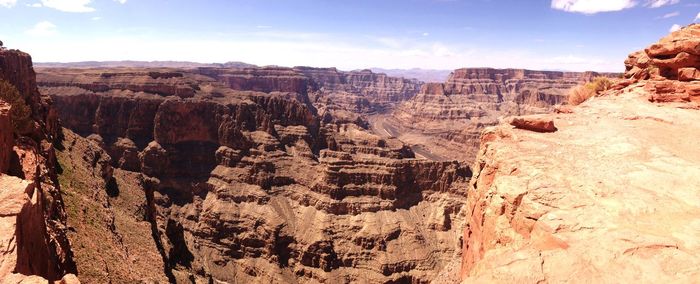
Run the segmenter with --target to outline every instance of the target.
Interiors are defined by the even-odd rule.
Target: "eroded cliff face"
[[[446,83],[430,83],[424,85],[418,95],[400,105],[387,117],[378,117],[373,119],[373,127],[380,130],[385,129],[390,134],[397,137],[403,141],[426,149],[427,155],[439,159],[457,159],[471,163],[474,159],[478,150],[480,133],[485,127],[497,124],[499,117],[550,112],[557,105],[566,104],[567,92],[571,87],[590,80],[596,76],[615,76],[611,74],[539,71],[515,69],[466,68],[453,71]]]
[[[0,100],[0,215],[2,220],[0,228],[0,278],[5,283],[46,283],[47,279],[53,281],[63,278],[62,283],[79,283],[75,276],[66,274],[76,272],[69,242],[66,236],[66,217],[60,188],[56,178],[55,155],[53,147],[57,134],[57,117],[50,107],[49,100],[38,93],[31,58],[28,54],[13,50],[0,49],[0,78],[16,87],[24,102],[31,110],[28,129],[15,130],[11,122],[10,110],[13,106]]]
[[[690,76],[698,67],[700,25],[693,25],[674,33],[643,51],[632,54],[626,63],[628,68],[627,79],[602,96],[593,98],[565,114],[551,114],[521,119],[533,121],[552,120],[558,130],[546,133],[517,129],[508,124],[502,124],[487,130],[481,138],[481,145],[474,169],[474,175],[467,193],[467,225],[464,235],[462,273],[465,283],[556,283],[572,281],[588,283],[629,282],[659,283],[664,282],[692,282],[698,279],[698,239],[700,172],[700,151],[696,144],[700,130],[696,122],[700,117],[697,92],[698,78]]]
[[[52,96],[64,126],[100,145],[110,155],[118,188],[141,188],[145,201],[145,215],[152,225],[152,235],[142,236],[152,240],[163,261],[163,274],[171,281],[183,283],[207,281],[318,282],[428,282],[459,252],[460,213],[464,204],[464,189],[471,173],[468,167],[458,162],[416,159],[413,151],[397,139],[379,137],[366,129],[361,121],[351,123],[344,116],[323,110],[328,106],[317,98],[348,93],[380,105],[410,97],[416,83],[366,72],[342,73],[334,70],[299,68],[292,69],[276,68],[226,70],[209,68],[193,70],[158,70],[163,76],[152,76],[155,71],[42,69],[39,80],[43,92]],[[191,96],[131,86],[144,82],[151,86],[168,85],[189,86],[196,92]],[[116,204],[122,197],[105,197],[106,216],[119,216],[124,210]],[[117,224],[110,234],[122,235],[124,225]],[[121,170],[138,172],[139,178],[130,177]],[[145,279],[142,273],[136,273],[134,280]],[[105,279],[121,279],[115,273]],[[338,108],[352,113],[357,109]],[[118,189],[118,195],[129,194]]]

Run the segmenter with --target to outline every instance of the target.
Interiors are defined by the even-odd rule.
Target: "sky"
[[[623,61],[629,53],[644,48],[674,30],[700,20],[700,0],[208,0],[0,0],[0,38],[8,48],[16,48],[31,54],[35,62],[62,62],[118,60],[219,62],[238,61],[261,65],[332,67],[348,70],[374,67],[404,69],[415,68],[448,70],[465,67],[523,68],[539,70],[594,71],[624,71]]]

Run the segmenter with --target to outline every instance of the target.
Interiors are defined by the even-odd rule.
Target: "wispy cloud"
[[[0,6],[8,8],[10,8],[16,5],[17,1],[18,0],[0,0]]]
[[[700,20],[700,11],[695,18],[694,21],[696,21]]]
[[[113,1],[117,2],[121,4],[124,4],[128,1],[126,0],[115,0]]]
[[[48,36],[52,36],[57,34],[57,26],[52,23],[48,21],[41,21],[33,26],[32,28],[26,31],[26,34],[33,36],[41,37]]]
[[[665,14],[662,16],[658,17],[658,19],[666,19],[678,16],[681,14],[677,11],[675,12],[673,12]]]
[[[65,12],[80,13],[94,12],[96,10],[88,5],[90,5],[92,1],[90,0],[41,0],[41,3],[32,4],[33,7],[43,7],[52,8],[61,11]],[[121,3],[121,0],[117,1]]]
[[[637,6],[641,2],[645,3],[642,5],[649,8],[657,8],[665,6],[677,4],[681,0],[643,0],[645,1],[637,0],[551,0],[551,8],[568,12],[587,14],[594,14],[602,12],[610,12],[619,11]]]
[[[637,2],[633,0],[552,0],[551,4],[551,8],[568,12],[588,14],[594,14],[602,12],[607,12],[618,11],[631,8],[637,5]]]
[[[680,2],[680,0],[649,0],[645,6],[652,8],[657,8],[665,6],[670,5],[676,4]]]

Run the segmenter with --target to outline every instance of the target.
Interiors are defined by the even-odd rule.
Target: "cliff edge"
[[[599,283],[640,282],[644,283],[689,282],[699,279],[700,195],[700,150],[697,146],[700,134],[698,103],[700,99],[700,25],[692,25],[672,34],[646,49],[631,55],[627,62],[626,79],[608,92],[564,113],[525,117],[524,121],[553,121],[557,130],[548,134],[520,129],[504,123],[486,130],[483,134],[468,194],[467,223],[463,237],[462,279],[468,283],[555,283],[568,282]]]
[[[56,174],[54,144],[57,134],[58,119],[51,108],[49,99],[40,95],[37,87],[31,58],[28,54],[15,50],[2,50],[0,52],[0,77],[3,87],[0,94],[0,267],[0,278],[3,283],[47,283],[47,280],[55,280],[59,283],[80,283],[75,276],[67,273],[76,273],[69,241],[66,236],[66,215]],[[24,110],[21,116],[12,111],[16,107]],[[18,127],[15,119],[22,119],[22,127]]]

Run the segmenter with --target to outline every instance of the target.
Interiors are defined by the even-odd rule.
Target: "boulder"
[[[552,119],[538,116],[522,116],[512,118],[509,123],[513,126],[519,129],[529,130],[536,132],[553,132],[557,131],[557,130]]]

